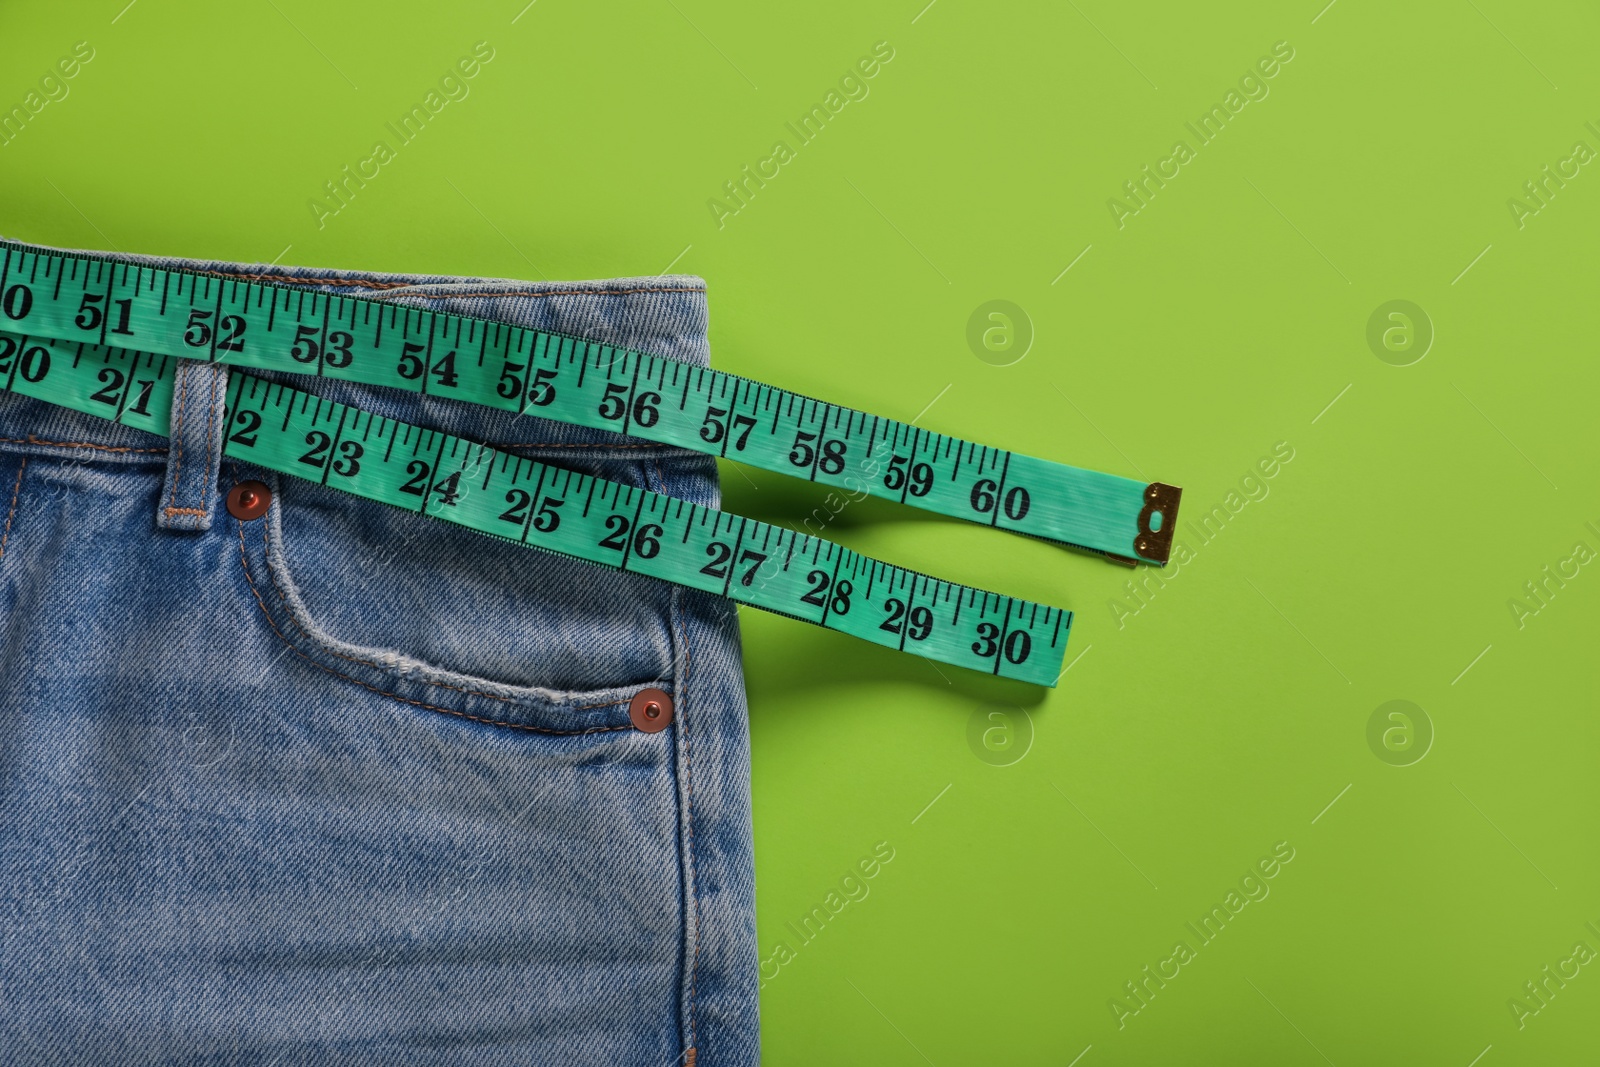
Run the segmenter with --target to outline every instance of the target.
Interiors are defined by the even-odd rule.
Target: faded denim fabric
[[[757,1062],[756,957],[746,715],[736,614],[724,599],[530,550],[220,457],[226,369],[189,362],[174,398],[173,441],[0,392],[0,1063],[13,1064],[747,1065]],[[704,283],[688,276],[562,283],[381,275],[122,257],[555,329],[707,365]],[[680,449],[387,389],[295,378],[322,396],[552,463],[716,507],[715,461]],[[626,702],[646,685],[665,689],[675,701],[673,726],[651,735],[632,728]],[[274,489],[268,515],[242,523],[223,507],[229,486],[253,477]]]

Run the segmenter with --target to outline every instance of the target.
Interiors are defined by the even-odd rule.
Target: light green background
[[[0,153],[0,233],[39,243],[370,269],[563,278],[688,271],[709,279],[715,363],[786,387],[1035,455],[1183,485],[1189,560],[1140,606],[1122,587],[1150,574],[876,501],[852,504],[825,529],[850,546],[957,580],[1076,609],[1070,670],[1050,693],[930,664],[754,611],[743,614],[751,714],[761,952],[794,949],[761,992],[768,1064],[1545,1064],[1590,1059],[1600,1031],[1600,966],[1585,966],[1519,1027],[1507,1002],[1584,942],[1600,951],[1600,868],[1595,849],[1598,566],[1590,562],[1520,623],[1508,602],[1584,544],[1600,551],[1593,278],[1600,168],[1586,165],[1520,226],[1506,202],[1582,142],[1600,150],[1599,16],[1572,1],[1528,10],[1504,0],[1394,4],[994,4],[952,0],[759,6],[715,0],[351,5],[272,0],[236,5],[100,0],[0,9],[0,104],[9,109],[80,39],[96,56]],[[479,40],[495,48],[494,61],[322,229],[306,205]],[[728,465],[725,507],[791,525],[827,503],[818,487]],[[1437,335],[1420,363],[1391,367],[1368,349],[1367,319],[1393,298],[1421,305]],[[1025,359],[997,368],[968,349],[968,316],[992,298],[1023,307],[1036,335]],[[1392,767],[1368,748],[1368,718],[1393,698],[1419,704],[1437,734],[1420,763]],[[785,130],[881,40],[895,55],[808,146]],[[1281,40],[1294,56],[1208,146],[1185,130]],[[1208,946],[1186,930],[1281,841],[1295,856]],[[881,841],[895,857],[808,945],[789,930]],[[1106,202],[1182,138],[1198,154],[1119,229]],[[1206,544],[1190,528],[1282,441],[1295,456]],[[719,228],[706,202],[782,139],[797,156]],[[1197,954],[1121,1028],[1108,1002],[1183,939]],[[1015,733],[972,746],[968,727],[992,709],[1010,714]]]

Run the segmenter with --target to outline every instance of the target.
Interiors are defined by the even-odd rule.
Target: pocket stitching
[[[306,642],[320,647],[323,652],[354,663],[380,670],[384,669],[382,664],[335,650],[315,638],[306,629],[293,605],[286,596],[273,565],[273,552],[270,535],[270,523],[263,522],[263,551],[267,562],[266,570],[286,614],[300,632]],[[506,696],[430,680],[427,684],[459,692],[467,695],[484,697],[508,703],[511,699]],[[280,549],[280,566],[284,566]],[[243,523],[240,527],[241,538],[243,533]],[[602,704],[587,707],[609,706]]]
[[[266,561],[266,570],[286,614],[300,632],[305,643],[317,651],[381,672],[389,672],[388,664],[339,651],[334,645],[340,643],[332,635],[311,633],[301,617],[310,618],[308,610],[289,597],[278,577],[279,570],[292,588],[294,583],[289,571],[282,528],[282,503],[274,500],[272,508],[263,520],[263,554]],[[422,685],[450,690],[466,696],[481,697],[505,703],[519,703],[517,697],[456,685],[433,678],[420,679]],[[565,710],[577,712],[612,707],[627,703],[626,697],[610,701],[579,705],[563,705]],[[278,520],[277,561],[274,566],[272,540],[274,515]],[[237,477],[237,468],[230,464],[230,471]],[[238,525],[242,542],[244,523]]]
[[[245,548],[243,524],[239,523],[238,530],[241,563],[244,575],[263,615],[272,631],[288,648],[305,661],[320,669],[375,693],[407,704],[493,726],[552,735],[571,736],[633,729],[633,725],[602,726],[573,731],[558,730],[476,716],[458,710],[435,705],[384,690],[318,662],[301,650],[279,629],[252,576]],[[588,708],[607,707],[623,703],[619,700],[603,704],[589,705]]]

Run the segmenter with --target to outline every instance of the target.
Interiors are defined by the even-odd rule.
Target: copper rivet
[[[671,724],[673,716],[673,703],[671,697],[660,689],[649,688],[642,690],[633,697],[629,705],[629,716],[636,729],[648,733],[659,732]]]
[[[233,516],[242,521],[251,521],[264,515],[270,506],[272,497],[270,487],[259,481],[251,480],[238,483],[229,492],[226,503],[227,510]]]

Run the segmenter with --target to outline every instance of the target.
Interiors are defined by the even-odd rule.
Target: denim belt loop
[[[156,518],[158,527],[171,530],[206,531],[211,528],[213,510],[217,499],[220,461],[223,443],[227,373],[226,365],[180,358],[174,389],[167,470],[165,484]]]

